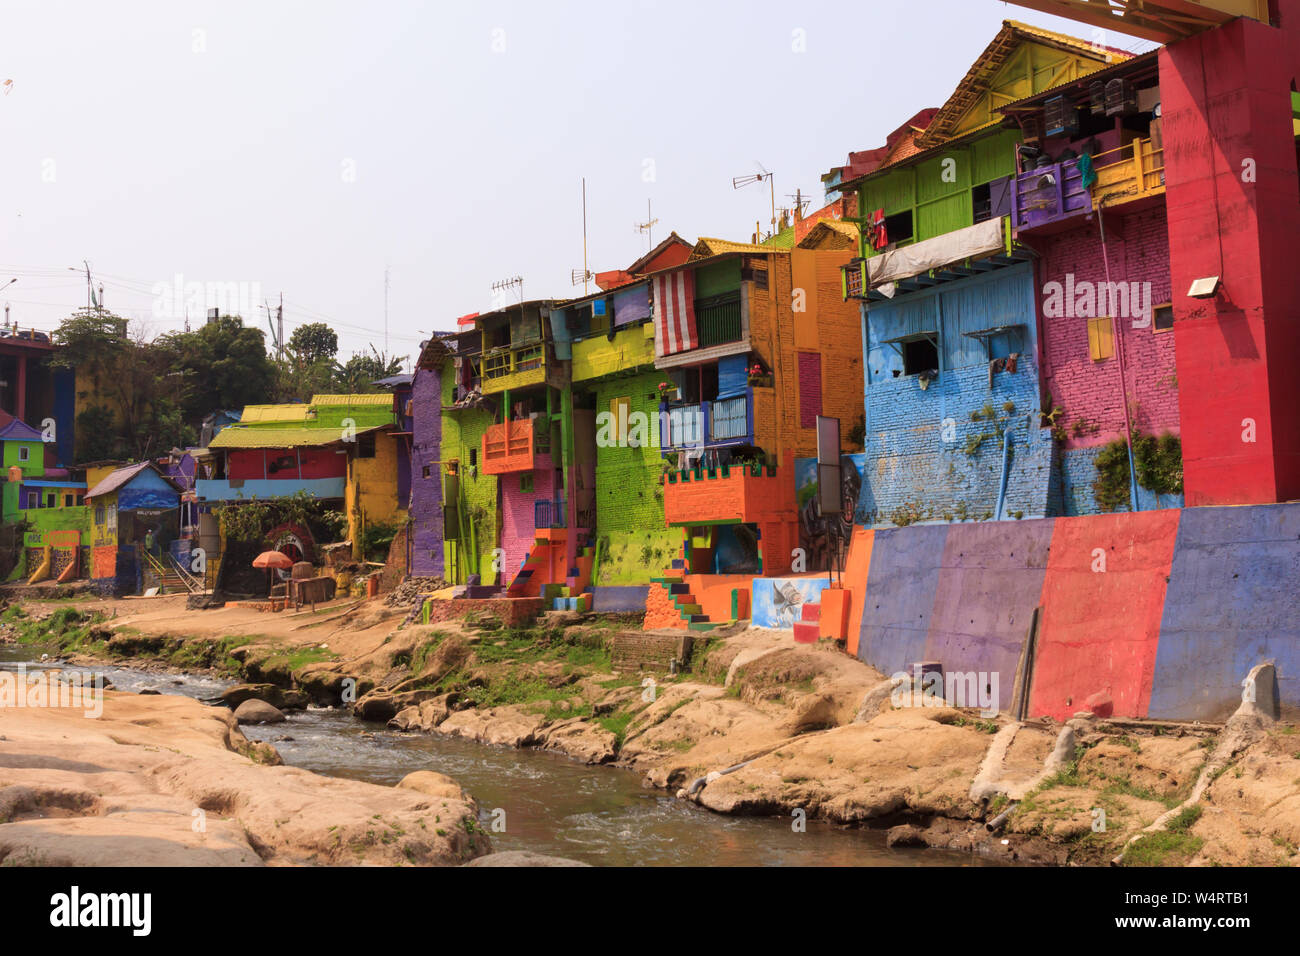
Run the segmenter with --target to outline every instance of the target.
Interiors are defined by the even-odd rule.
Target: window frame
[[[1092,362],[1097,363],[1112,359],[1115,355],[1115,347],[1114,334],[1115,325],[1113,316],[1095,316],[1087,319],[1088,341],[1089,356]],[[1102,323],[1106,323],[1106,335],[1105,344],[1108,348],[1105,354],[1101,354],[1103,350]]]
[[[1166,302],[1154,306],[1152,310],[1152,334],[1165,334],[1174,331],[1174,318],[1172,302]],[[1156,314],[1164,309],[1169,309],[1170,321],[1168,328],[1162,328],[1157,325],[1156,318]]]

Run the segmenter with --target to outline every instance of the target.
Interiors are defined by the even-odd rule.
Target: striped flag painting
[[[655,336],[656,355],[660,357],[696,348],[699,342],[693,302],[695,289],[693,270],[682,269],[673,272],[654,276],[653,281]]]

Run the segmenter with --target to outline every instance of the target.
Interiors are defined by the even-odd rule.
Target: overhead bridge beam
[[[1012,4],[1164,44],[1175,42],[1222,25],[1237,17],[1247,17],[1268,23],[1268,0],[1113,0],[1009,0]]]

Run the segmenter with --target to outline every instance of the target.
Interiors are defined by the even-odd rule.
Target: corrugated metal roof
[[[293,404],[261,405],[253,405],[245,406],[239,420],[241,424],[279,422],[306,421],[309,409],[309,405],[298,403]]]
[[[742,253],[767,254],[786,251],[778,247],[735,242],[721,239],[701,237],[695,247],[687,261],[692,262],[705,258],[725,254]]]
[[[374,394],[329,394],[313,395],[310,404],[314,406],[338,406],[342,405],[353,406],[376,405],[391,406],[393,399],[391,393],[378,393]]]
[[[9,424],[0,429],[0,440],[43,441],[42,433],[28,425],[20,419],[14,418]]]
[[[269,449],[303,447],[320,447],[342,442],[342,428],[248,428],[228,427],[211,441],[209,448],[240,449]],[[354,433],[358,435],[390,427],[390,423],[357,428]]]
[[[87,493],[85,497],[90,498],[112,493],[125,484],[145,469],[151,467],[151,462],[144,461],[115,470],[106,476],[91,489]]]
[[[855,223],[831,219],[824,219],[817,222],[799,243],[797,247],[811,249],[821,247],[828,239],[828,234],[832,234],[843,241],[838,244],[849,243],[843,248],[857,248],[860,234],[859,228]]]

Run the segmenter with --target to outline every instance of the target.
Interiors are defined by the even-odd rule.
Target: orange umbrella
[[[281,552],[270,550],[261,553],[252,561],[253,568],[265,568],[268,572],[268,595],[273,591],[273,583],[271,579],[271,569],[283,569],[292,568],[293,560]]]

